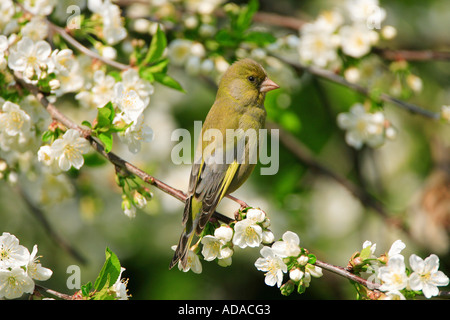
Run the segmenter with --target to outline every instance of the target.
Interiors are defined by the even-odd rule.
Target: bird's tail
[[[201,207],[201,202],[196,200],[191,195],[186,201],[183,216],[183,223],[185,226],[174,255],[170,263],[169,268],[170,270],[176,264],[180,261],[183,268],[187,266],[188,250],[190,249],[190,245],[195,234],[195,228],[194,224],[196,224],[198,220],[193,217],[193,213],[197,213]]]
[[[170,269],[172,268],[180,261],[183,268],[185,268],[187,264],[188,252],[192,240],[194,235],[193,231],[190,232],[190,234],[186,233],[186,230],[184,230],[179,240],[179,242],[174,255],[170,263],[169,268]]]

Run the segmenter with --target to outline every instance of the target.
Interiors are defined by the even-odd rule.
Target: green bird
[[[269,91],[280,87],[268,78],[266,71],[259,63],[247,58],[238,61],[232,64],[221,78],[215,101],[208,114],[203,125],[192,167],[182,222],[184,229],[169,268],[171,268],[180,261],[183,268],[187,266],[189,246],[195,234],[200,235],[202,231],[223,198],[237,189],[248,179],[257,162],[251,160],[256,158],[259,142],[259,134],[253,136],[244,134],[251,131],[258,133],[265,126],[266,112],[264,105],[265,95]],[[227,138],[229,129],[234,129],[235,136],[231,139]]]

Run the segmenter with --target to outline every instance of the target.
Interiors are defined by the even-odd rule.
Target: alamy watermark
[[[209,165],[230,164],[234,162],[241,164],[245,163],[250,164],[255,164],[258,162],[263,165],[260,169],[261,175],[275,175],[279,169],[279,129],[270,129],[270,140],[268,137],[269,133],[267,129],[262,129],[256,130],[251,128],[246,130],[240,129],[226,129],[225,133],[217,129],[209,129],[202,133],[202,121],[194,121],[194,140],[192,140],[190,131],[180,128],[173,131],[171,137],[171,141],[178,141],[171,151],[171,159],[174,164],[192,164],[193,149],[192,144],[193,141],[200,143],[206,142],[206,146],[203,150],[203,160]],[[199,164],[202,160],[201,154],[197,151],[194,155],[194,162]],[[268,146],[270,146],[270,155],[269,150]]]

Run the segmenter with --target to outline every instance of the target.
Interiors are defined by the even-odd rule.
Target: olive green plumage
[[[233,63],[225,73],[220,81],[215,101],[208,114],[203,125],[202,130],[190,176],[189,188],[182,220],[185,227],[173,258],[170,264],[170,269],[180,260],[183,268],[187,266],[187,255],[193,236],[200,234],[211,217],[223,197],[239,188],[251,174],[255,166],[255,162],[250,160],[252,152],[257,152],[259,134],[256,137],[256,141],[241,135],[234,139],[227,139],[227,129],[242,129],[244,133],[250,128],[257,132],[265,126],[266,112],[264,106],[265,92],[278,88],[276,84],[270,80],[262,66],[251,59],[244,59]],[[222,141],[217,141],[214,132],[221,132]],[[238,145],[244,146],[244,152],[238,153]],[[206,137],[208,132],[212,132],[211,140]],[[240,139],[244,139],[239,144]]]

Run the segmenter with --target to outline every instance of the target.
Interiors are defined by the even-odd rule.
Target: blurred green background
[[[276,239],[289,229],[300,236],[302,246],[314,253],[319,260],[345,267],[353,253],[360,250],[365,239],[377,244],[377,255],[387,251],[396,239],[406,242],[405,257],[414,252],[423,258],[434,252],[439,255],[443,272],[450,275],[450,258],[448,237],[450,208],[444,208],[444,217],[432,215],[437,205],[425,206],[421,198],[431,183],[436,190],[427,195],[431,197],[450,191],[449,179],[436,183],[436,177],[448,177],[449,173],[438,169],[436,164],[439,160],[449,165],[450,127],[419,116],[412,115],[389,104],[385,107],[387,116],[398,130],[397,138],[374,150],[355,151],[344,143],[344,132],[336,126],[336,115],[365,98],[345,88],[306,75],[268,95],[266,104],[269,119],[280,123],[307,146],[323,164],[364,188],[383,201],[391,214],[405,222],[412,232],[410,236],[387,224],[372,210],[366,208],[338,183],[311,170],[298,161],[284,146],[280,144],[280,170],[276,176],[261,176],[258,169],[235,195],[249,204],[259,207],[268,213]],[[41,208],[55,231],[82,254],[87,263],[80,263],[54,242],[26,205],[17,190],[4,183],[0,182],[0,230],[13,234],[31,251],[34,244],[38,244],[42,265],[53,270],[54,274],[43,286],[68,294],[75,292],[66,288],[67,266],[75,264],[81,267],[81,284],[94,281],[104,262],[104,251],[107,246],[117,254],[125,271],[122,277],[129,278],[128,289],[133,299],[354,299],[356,293],[348,280],[325,271],[322,279],[312,279],[311,285],[303,295],[293,294],[287,298],[282,296],[277,288],[265,285],[263,273],[256,270],[254,263],[259,256],[259,248],[236,249],[231,267],[224,268],[212,263],[203,262],[203,274],[183,273],[175,268],[169,271],[168,266],[173,253],[170,247],[176,244],[181,230],[182,203],[157,189],[151,187],[154,197],[144,210],[138,210],[136,219],[130,219],[122,213],[120,190],[114,182],[114,166],[106,165],[101,167],[83,167],[78,180],[71,179],[77,191],[75,197],[53,206]],[[185,94],[157,85],[145,115],[146,122],[154,130],[155,140],[143,146],[143,150],[137,155],[130,154],[126,147],[116,143],[114,152],[173,187],[186,190],[190,165],[174,165],[170,159],[170,152],[175,143],[170,140],[170,133],[178,127],[193,131],[193,121],[204,119],[215,97],[215,88],[173,67],[169,73],[182,84]],[[399,35],[389,43],[389,48],[450,50],[450,1],[397,0],[379,2],[387,12],[386,24],[396,26]],[[410,98],[411,102],[437,113],[442,105],[450,103],[450,61],[410,62],[412,70],[423,80],[423,92]],[[344,1],[292,0],[261,0],[260,10],[313,20],[321,11],[332,8]],[[217,211],[231,215],[237,208],[237,204],[226,198]],[[36,186],[21,177],[23,188],[31,194]],[[278,75],[273,75],[273,81],[286,82]]]

